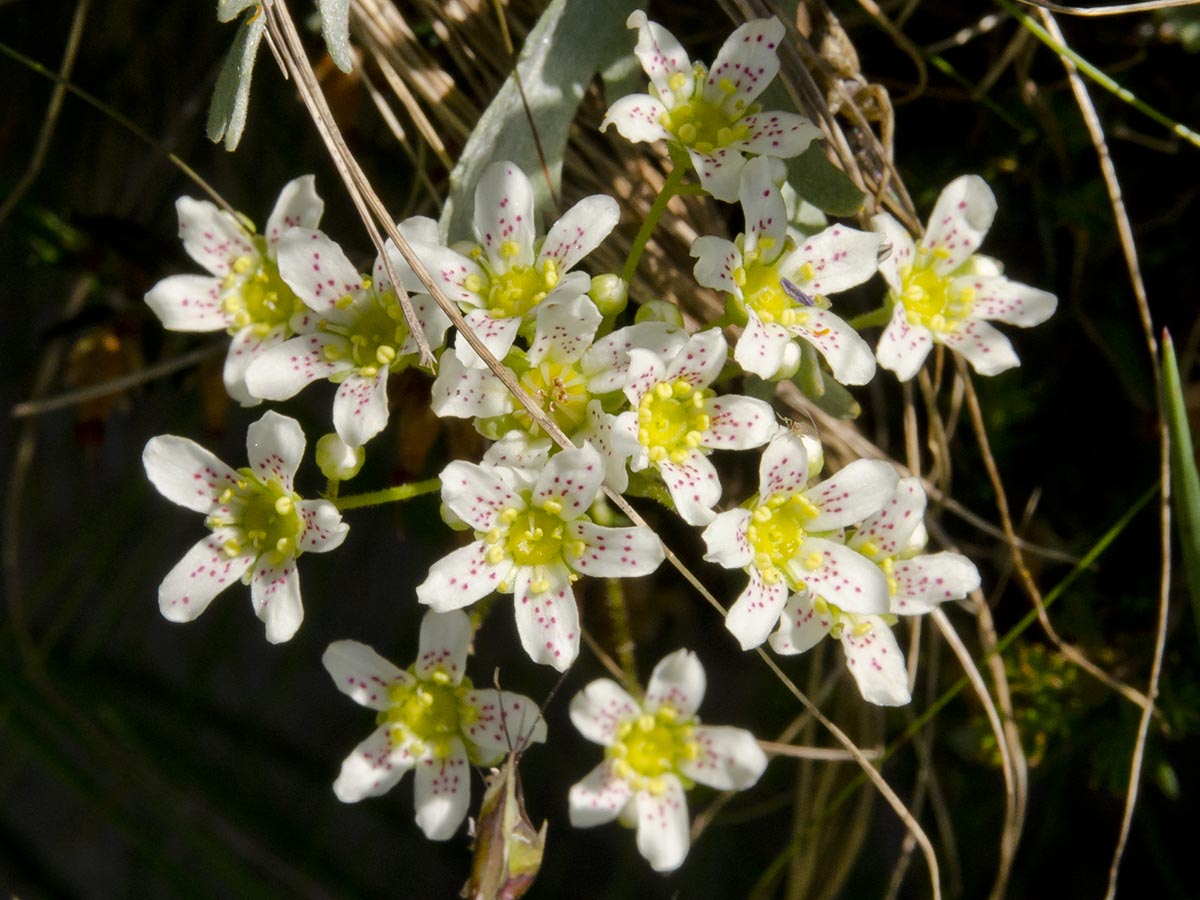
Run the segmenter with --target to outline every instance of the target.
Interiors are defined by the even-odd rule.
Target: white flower
[[[743,790],[755,785],[766,767],[767,758],[750,731],[728,726],[701,726],[695,714],[705,692],[706,680],[703,668],[693,653],[682,649],[664,658],[654,669],[645,698],[640,703],[608,678],[593,681],[570,702],[570,717],[584,738],[605,747],[605,760],[569,791],[569,807],[572,826],[583,828],[603,824],[619,817],[624,824],[637,826],[637,848],[656,871],[672,871],[682,863],[689,849],[689,822],[685,791],[696,782],[721,790]]]
[[[630,350],[625,392],[632,409],[619,415],[612,424],[611,440],[614,453],[630,458],[630,470],[637,472],[653,466],[661,476],[681,517],[690,524],[707,524],[713,517],[712,507],[720,499],[721,487],[717,474],[706,454],[715,449],[744,449],[765,444],[779,429],[770,405],[758,399],[733,395],[716,395],[708,387],[720,373],[727,356],[727,344],[719,329],[711,329],[694,335],[669,358],[641,347]],[[617,482],[613,487],[621,491],[626,484]]]
[[[640,527],[603,527],[593,524],[587,513],[601,487],[605,471],[599,454],[589,443],[580,448],[564,450],[550,458],[532,486],[504,470],[457,461],[448,465],[441,475],[443,501],[452,513],[475,530],[476,542],[455,551],[433,565],[426,580],[416,589],[419,601],[440,612],[464,607],[495,591],[513,593],[517,625],[522,645],[532,659],[564,671],[578,655],[580,638],[579,619],[572,584],[581,574],[602,577],[634,577],[654,571],[664,558],[661,543],[651,529]]]
[[[470,619],[462,612],[428,613],[422,619],[418,657],[407,672],[399,669],[365,645],[348,639],[331,643],[321,659],[339,689],[361,705],[376,710],[378,728],[345,759],[333,789],[339,800],[349,803],[386,793],[408,771],[415,768],[416,823],[430,840],[449,840],[466,816],[470,798],[470,765],[495,766],[510,750],[545,741],[546,727],[536,704],[526,696],[506,691],[475,689],[464,673],[471,633]]]
[[[438,244],[436,239],[413,241],[414,249],[450,298],[463,308],[466,320],[492,354],[502,361],[520,331],[530,331],[537,306],[545,300],[565,301],[588,293],[592,282],[587,274],[570,270],[605,239],[619,221],[619,206],[613,198],[601,194],[585,197],[563,215],[540,241],[536,235],[533,191],[527,176],[512,162],[496,162],[482,174],[475,192],[474,227],[478,243],[465,254]],[[463,366],[483,367],[483,363],[461,336],[456,339],[455,350]]]
[[[962,354],[981,375],[994,375],[1020,364],[1008,339],[984,320],[996,320],[1026,328],[1043,322],[1057,309],[1055,295],[1004,278],[997,261],[975,254],[991,224],[997,207],[991,190],[980,176],[968,175],[957,178],[941,192],[925,233],[918,245],[896,220],[885,213],[874,216],[872,222],[892,249],[879,268],[890,289],[889,302],[894,304],[893,315],[880,339],[876,352],[879,364],[895,373],[902,382],[915,376],[935,340]]]
[[[744,568],[751,581],[727,613],[726,626],[745,650],[762,644],[780,618],[790,591],[819,594],[840,608],[864,615],[888,612],[888,589],[885,577],[878,567],[844,543],[841,530],[876,513],[893,493],[898,478],[889,464],[876,460],[857,460],[826,480],[810,487],[809,454],[802,439],[787,431],[774,438],[763,453],[759,467],[759,491],[747,506],[720,513],[702,534],[708,550],[704,558],[728,568]]]
[[[868,345],[848,324],[828,310],[826,294],[839,292],[863,283],[876,272],[880,236],[836,225],[808,238],[788,234],[784,200],[776,183],[770,159],[759,157],[743,169],[740,194],[747,230],[737,243],[711,236],[701,237],[692,246],[691,255],[698,258],[694,273],[699,284],[728,293],[732,301],[731,312],[746,326],[733,355],[743,369],[766,379],[789,378],[800,364],[800,351],[795,339],[807,341],[825,357],[837,382],[850,385],[869,383],[875,372],[875,359]]]
[[[336,434],[351,447],[360,447],[386,427],[388,420],[387,383],[389,374],[402,371],[417,360],[419,350],[395,291],[389,281],[383,259],[376,259],[371,280],[362,278],[339,246],[320,231],[296,228],[280,241],[278,252],[280,274],[311,312],[301,327],[305,333],[265,351],[247,371],[246,384],[253,395],[270,400],[286,400],[317,379],[326,378],[339,384],[332,409]],[[412,293],[409,301],[431,347],[441,347],[449,320],[428,294]],[[400,224],[400,230],[414,241],[436,232],[436,225],[430,219],[414,218]],[[385,249],[399,278],[412,276],[390,240]]]
[[[313,175],[294,179],[283,188],[269,218],[265,234],[259,236],[248,222],[238,219],[209,202],[181,196],[176,205],[179,218],[179,233],[187,253],[211,275],[173,275],[159,282],[146,294],[146,301],[168,330],[188,332],[228,331],[233,337],[224,366],[224,381],[230,396],[246,407],[260,402],[246,390],[245,372],[257,356],[295,333],[290,320],[302,307],[292,290],[281,280],[275,260],[279,238],[291,227],[316,227],[325,206],[315,192]]]
[[[693,64],[675,37],[637,10],[627,18],[627,27],[639,30],[635,52],[651,82],[651,94],[633,94],[620,99],[607,111],[601,129],[613,123],[624,138],[634,142],[665,140],[685,150],[706,191],[718,199],[730,202],[736,200],[740,174],[748,154],[787,159],[801,154],[822,132],[802,116],[785,112],[763,112],[755,101],[779,71],[777,48],[786,31],[777,18],[751,20],[736,29],[724,43],[710,71],[700,63]]]
[[[340,546],[348,531],[335,506],[327,500],[303,500],[294,490],[292,482],[305,448],[305,436],[296,420],[269,411],[247,430],[248,468],[234,470],[191,440],[173,435],[157,436],[147,443],[142,459],[148,478],[163,495],[175,503],[204,514],[212,534],[196,544],[166,576],[159,589],[159,605],[165,618],[182,623],[199,617],[218,593],[240,578],[250,584],[254,613],[266,623],[266,636],[273,644],[293,637],[304,617],[295,560],[304,552],[326,552]]]

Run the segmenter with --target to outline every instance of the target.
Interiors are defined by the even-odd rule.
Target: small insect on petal
[[[810,307],[815,305],[814,300],[796,285],[786,278],[780,278],[780,285],[785,293],[792,299],[798,302]]]

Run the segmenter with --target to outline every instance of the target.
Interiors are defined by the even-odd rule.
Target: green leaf
[[[814,141],[804,153],[788,162],[788,181],[800,197],[832,216],[847,217],[855,215],[863,205],[866,196],[854,184],[846,174],[832,164],[826,156],[822,142]]]
[[[322,32],[329,53],[336,66],[343,72],[348,73],[352,70],[353,60],[350,48],[348,19],[349,13],[349,0],[318,0],[318,6]]]
[[[1176,523],[1181,545],[1184,568],[1198,634],[1200,637],[1200,476],[1197,471],[1186,407],[1183,398],[1179,371],[1170,334],[1164,330],[1162,378],[1168,428],[1170,440],[1171,490]]]
[[[850,392],[823,369],[816,353],[810,345],[804,342],[801,346],[802,354],[800,368],[792,380],[807,397],[814,401],[822,410],[839,419],[855,419],[861,414],[861,407]]]
[[[635,40],[624,24],[630,12],[645,5],[637,0],[553,0],[526,39],[518,64],[522,85],[556,193],[558,189],[569,128],[591,79],[599,72],[610,71],[614,63],[631,54]],[[440,222],[443,233],[454,240],[470,236],[475,186],[483,170],[494,161],[511,160],[531,177],[538,209],[547,206],[550,198],[530,124],[514,77],[510,75],[479,121],[451,175],[451,192]]]
[[[207,136],[214,142],[220,142],[223,137],[227,151],[235,151],[245,127],[252,74],[257,52],[266,28],[266,16],[259,13],[256,6],[255,12],[239,25],[234,42],[218,76],[207,120]]]

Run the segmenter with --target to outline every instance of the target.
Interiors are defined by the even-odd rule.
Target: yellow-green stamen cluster
[[[258,250],[257,268],[255,260],[246,255],[236,258],[222,283],[222,309],[229,317],[231,335],[251,324],[260,337],[274,327],[286,323],[304,305],[281,277],[276,263],[267,257],[264,238],[257,236],[253,238]]]
[[[677,710],[668,704],[662,704],[653,714],[645,713],[618,725],[615,742],[606,749],[606,757],[613,760],[614,773],[629,783],[635,791],[645,790],[658,796],[666,789],[665,775],[672,774],[679,778],[685,789],[690,788],[693,782],[680,772],[681,764],[699,759],[701,748],[694,735],[694,720],[681,719]]]
[[[702,64],[694,64],[692,76],[694,80],[692,95],[688,100],[666,106],[670,108],[660,117],[660,124],[685,146],[708,156],[716,150],[747,139],[750,127],[741,121],[743,117],[756,113],[762,109],[758,104],[747,105],[741,98],[730,104],[726,102],[736,91],[735,85],[727,78],[722,78],[718,86],[723,96],[720,102],[715,103],[704,98],[703,89],[708,73]],[[677,97],[687,82],[687,75],[677,71],[670,78],[668,87]]]
[[[299,495],[285,489],[276,477],[263,482],[248,469],[240,469],[237,484],[225,489],[218,499],[221,504],[235,508],[240,507],[240,517],[229,519],[211,515],[207,521],[209,527],[215,529],[232,525],[240,527],[240,538],[230,538],[224,545],[225,552],[231,557],[239,556],[251,549],[257,557],[265,554],[272,565],[279,565],[287,559],[299,555],[298,539],[304,528],[304,522],[297,507],[301,499]]]
[[[744,254],[742,265],[733,270],[732,277],[741,290],[744,305],[754,310],[759,319],[766,324],[778,324],[785,327],[805,325],[810,317],[810,307],[800,304],[782,288],[781,281],[782,276],[775,264],[791,247],[786,247],[783,254],[771,254],[775,239],[765,236],[760,238],[756,248]],[[801,286],[815,276],[815,271],[811,263],[805,262],[793,276]],[[826,308],[830,303],[822,296],[816,295],[812,298],[815,306]],[[764,257],[771,257],[771,262],[764,261]]]
[[[410,362],[410,355],[401,355],[410,333],[403,311],[395,292],[377,293],[370,291],[371,283],[369,279],[363,279],[363,288],[369,299],[357,307],[353,323],[345,325],[322,319],[319,324],[322,331],[343,335],[349,342],[349,356],[355,367],[352,371],[364,378],[373,378],[383,369],[398,371]],[[343,346],[327,344],[322,351],[329,362],[337,362],[348,354]],[[337,300],[337,306],[344,309],[353,305],[356,299],[349,294]]]
[[[773,495],[754,509],[747,527],[747,538],[754,551],[754,564],[766,584],[776,584],[784,577],[795,590],[804,589],[803,570],[814,571],[823,564],[823,555],[816,550],[799,559],[797,555],[807,535],[806,527],[820,512],[803,493],[779,493]]]
[[[932,264],[935,259],[947,252],[940,247],[931,253],[922,253],[915,265],[907,265],[900,268],[901,290],[896,299],[903,305],[909,324],[923,326],[936,333],[953,333],[970,316],[976,294],[971,286],[953,287],[954,277],[937,274]]]
[[[454,738],[461,738],[463,728],[475,722],[479,716],[479,709],[467,702],[467,695],[474,689],[471,681],[466,678],[456,685],[447,671],[439,666],[427,679],[415,679],[409,684],[397,683],[388,689],[390,706],[377,714],[377,724],[391,726],[393,744],[406,746],[410,754],[417,757],[430,756],[439,761],[452,755]]]
[[[677,379],[672,382],[658,382],[641,398],[638,410],[638,440],[647,450],[651,463],[670,461],[677,464],[683,463],[696,448],[700,447],[711,425],[711,418],[705,411],[705,402],[715,394],[710,390],[700,388],[683,379]]]
[[[493,319],[524,317],[558,284],[561,274],[557,260],[545,259],[540,264],[528,265],[512,263],[503,271],[495,270],[481,247],[474,247],[470,255],[485,272],[484,276],[471,274],[462,285],[469,291],[480,296],[481,304]],[[505,241],[499,248],[501,257],[513,261],[520,253],[520,248],[516,241]]]
[[[518,380],[522,387],[542,410],[568,435],[580,428],[586,420],[588,402],[591,398],[584,376],[570,363],[543,362],[527,370]],[[541,431],[527,411],[522,407],[515,411],[514,416],[521,428],[534,435],[539,435]]]
[[[494,565],[507,558],[520,567],[532,567],[536,573],[538,569],[562,559],[565,545],[572,540],[566,533],[566,522],[562,517],[562,503],[553,499],[547,499],[539,506],[520,508],[509,506],[498,515],[498,525],[480,536],[488,545],[486,560]],[[543,574],[535,574],[528,587],[532,593],[539,594],[550,590],[551,583]],[[574,555],[581,555],[585,549],[579,541],[569,545]],[[512,585],[506,582],[499,585],[497,590],[504,592],[512,591]],[[571,579],[575,580],[578,576],[571,572]]]

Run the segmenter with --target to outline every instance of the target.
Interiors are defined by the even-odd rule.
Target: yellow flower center
[[[460,736],[463,727],[472,723],[478,718],[478,710],[465,700],[474,687],[466,677],[456,686],[445,669],[437,668],[427,680],[417,680],[413,683],[393,685],[389,690],[390,706],[377,715],[377,724],[391,726],[394,744],[408,744],[411,753],[420,756],[427,752],[437,759],[445,759],[451,755],[454,738]]]
[[[705,411],[705,401],[715,394],[710,390],[701,389],[682,379],[671,382],[659,382],[642,397],[638,409],[638,440],[647,450],[652,462],[670,461],[681,464],[702,442],[711,425],[711,418]]]
[[[234,261],[231,272],[225,277],[222,288],[225,292],[222,298],[222,308],[230,317],[230,334],[252,324],[258,334],[264,335],[273,327],[286,323],[304,305],[281,277],[276,263],[267,257],[264,238],[254,237],[259,254],[258,267],[252,271],[255,262],[249,257],[240,257]]]
[[[660,119],[661,124],[685,146],[707,155],[715,150],[745,139],[749,133],[749,127],[740,121],[743,117],[760,109],[756,103],[747,107],[741,99],[727,107],[725,102],[715,103],[703,98],[703,83],[708,74],[702,65],[696,64],[694,71],[695,85],[691,99],[670,106]],[[686,82],[686,75],[677,72],[672,78],[670,88],[677,92]],[[727,97],[735,92],[735,86],[727,79],[723,79],[719,87]]]
[[[402,308],[395,293],[390,291],[384,294],[369,293],[370,301],[358,305],[354,322],[348,326],[322,320],[319,327],[324,331],[344,335],[350,342],[350,355],[358,374],[365,378],[374,378],[382,368],[398,372],[411,361],[411,355],[402,355],[401,350],[410,333]],[[327,344],[323,352],[330,362],[338,361],[345,354],[344,348]],[[350,306],[354,299],[347,295],[338,302],[343,306]],[[369,289],[370,281],[364,279],[364,290]]]
[[[777,255],[772,263],[765,262],[762,257],[763,251],[770,252],[774,241],[767,236],[759,240],[759,247],[745,254],[743,266],[736,269],[733,274],[734,280],[740,286],[745,305],[754,310],[761,321],[768,324],[774,323],[786,327],[804,325],[810,318],[808,310],[815,306],[826,308],[829,304],[824,297],[817,295],[809,297],[811,304],[802,303],[784,289],[781,282],[782,276],[774,264],[783,254]],[[811,263],[806,263],[792,276],[800,281],[792,290],[802,289],[804,283],[812,279],[814,272]]]
[[[241,477],[235,486],[226,489],[219,498],[221,504],[229,504],[237,498],[242,500],[240,520],[225,520],[215,516],[209,518],[207,524],[214,529],[229,525],[241,526],[241,539],[230,539],[223,548],[229,556],[238,556],[245,552],[248,544],[256,556],[267,554],[267,558],[275,565],[299,554],[298,539],[305,525],[297,507],[301,498],[297,494],[285,490],[277,478],[263,482],[249,469],[242,469],[238,472]]]
[[[480,296],[480,305],[486,305],[490,316],[495,319],[523,317],[547,296],[560,280],[561,273],[557,262],[552,259],[545,260],[539,265],[510,264],[504,272],[495,271],[483,249],[477,245],[469,255],[484,269],[484,276],[472,275],[465,279],[464,288]],[[520,253],[519,245],[512,240],[500,245],[500,256],[512,260]]]
[[[572,364],[544,362],[525,372],[519,379],[519,383],[538,405],[569,436],[585,422],[590,397],[584,377]],[[526,410],[522,407],[515,412],[515,417],[520,426],[535,436],[540,434],[540,429]]]
[[[687,788],[692,782],[680,773],[680,766],[699,757],[700,747],[694,736],[694,726],[691,720],[681,720],[678,713],[672,706],[664,704],[653,714],[645,713],[618,726],[615,742],[606,750],[606,757],[615,760],[616,774],[630,782],[634,790],[647,790],[658,794],[665,788],[662,775],[673,774],[679,777]]]
[[[786,577],[791,585],[798,590],[804,586],[803,573],[805,569],[814,570],[822,565],[823,557],[816,551],[801,560],[796,556],[807,535],[806,527],[820,512],[804,494],[774,494],[753,510],[747,529],[747,538],[755,553],[754,562],[766,583],[773,584]]]
[[[974,300],[974,291],[972,287],[953,288],[953,277],[939,275],[928,262],[920,262],[916,265],[903,266],[900,271],[901,291],[897,299],[903,306],[909,323],[923,326],[937,333],[953,333],[970,314]]]
[[[560,517],[536,506],[519,511],[509,509],[515,513],[504,540],[504,547],[509,557],[519,565],[526,566],[544,565],[561,556],[564,533],[564,522]]]

